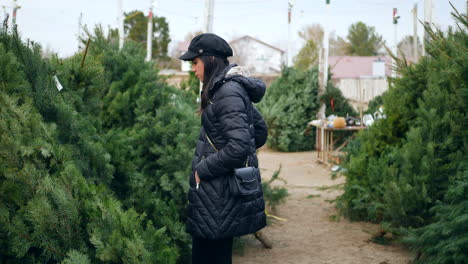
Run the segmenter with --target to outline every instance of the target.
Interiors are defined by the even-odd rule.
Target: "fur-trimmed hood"
[[[235,64],[231,64],[219,75],[216,78],[214,84],[210,89],[210,92],[214,92],[215,89],[219,88],[221,84],[230,81],[234,81],[240,84],[247,92],[252,102],[257,103],[261,101],[265,93],[266,89],[265,83],[261,79],[250,77],[250,73],[247,67],[242,66],[238,66]]]

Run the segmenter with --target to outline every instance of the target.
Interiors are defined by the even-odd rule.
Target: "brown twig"
[[[81,64],[80,69],[82,69],[84,65],[84,64],[87,54],[90,42],[90,38],[88,38],[88,39],[85,50],[83,58]]]

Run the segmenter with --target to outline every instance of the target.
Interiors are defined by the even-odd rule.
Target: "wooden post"
[[[257,240],[259,240],[265,248],[271,249],[272,247],[272,242],[268,239],[265,236],[262,231],[257,231],[259,232],[255,232],[255,234],[254,234]]]

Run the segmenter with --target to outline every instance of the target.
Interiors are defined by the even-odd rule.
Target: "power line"
[[[250,16],[254,14],[255,14],[256,17],[266,15],[270,16],[273,14],[283,13],[285,11],[283,10],[273,10],[273,12],[269,11],[268,13],[264,13],[258,14],[258,11],[254,10],[245,13],[237,14],[218,15],[214,15],[215,18],[234,18]],[[185,14],[179,12],[166,9],[159,8],[157,9],[164,12],[162,13],[168,13],[166,14],[172,15],[189,19],[198,19],[199,17],[200,16],[196,16]]]
[[[257,4],[261,3],[262,4],[266,3],[271,4],[271,1],[269,0],[247,0],[243,1],[239,0],[235,1],[230,0],[224,1],[218,0],[217,3],[218,4]]]
[[[357,1],[356,5],[357,4],[373,5],[382,6],[388,6],[401,4],[402,1],[395,0],[393,1],[364,1],[360,0],[362,1]]]
[[[194,16],[180,13],[165,9],[159,8],[157,9],[160,11],[162,11],[168,14],[176,16],[183,17],[191,19],[197,18],[199,16]]]

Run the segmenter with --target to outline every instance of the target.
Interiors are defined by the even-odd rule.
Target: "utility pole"
[[[322,43],[322,47],[319,51],[319,72],[318,81],[319,85],[318,92],[318,99],[325,93],[326,85],[327,87],[328,71],[328,66],[329,44],[329,22],[328,24],[329,16],[329,10],[330,0],[326,0],[326,15],[324,29],[324,33]],[[322,104],[320,109],[318,115],[322,117],[322,119],[325,114],[325,104]]]
[[[204,33],[213,33],[213,29],[214,5],[214,0],[205,0],[205,12],[204,29],[203,27]],[[201,95],[203,88],[203,84],[200,80],[199,85],[199,95]],[[197,103],[200,102],[200,96],[198,96],[197,99]]]
[[[206,33],[213,33],[213,22],[214,4],[214,0],[205,0],[205,12],[204,31]]]
[[[150,4],[148,16],[147,36],[147,55],[145,61],[151,61],[152,57],[152,47],[153,27],[153,7],[155,3],[154,0],[150,0]]]
[[[4,16],[2,20],[5,20],[8,16],[7,12],[6,7],[5,5],[2,6],[3,12],[3,14]]]
[[[323,53],[324,51],[323,59],[323,92],[326,89],[328,80],[328,70],[329,44],[329,25],[330,27],[329,20],[329,12],[330,0],[326,0],[326,7],[325,22],[323,40]]]
[[[291,23],[292,9],[295,4],[295,0],[288,0],[288,40],[287,45],[286,60],[286,64],[288,67],[292,64],[290,62],[292,58],[291,53]]]
[[[433,16],[434,4],[433,0],[424,0],[424,25],[433,28]],[[425,45],[426,42],[429,41],[430,36],[429,35],[426,29],[424,32],[423,46],[423,50],[422,54],[423,56],[426,54]]]
[[[16,22],[17,14],[17,10],[21,7],[17,4],[17,0],[14,0],[13,10],[12,17],[12,28],[15,29],[17,25]]]
[[[318,81],[319,85],[318,90],[318,94],[317,98],[320,98],[324,94],[327,85],[328,75],[328,66],[329,44],[329,10],[330,0],[326,0],[326,15],[324,28],[323,43],[322,47],[319,51],[319,70]],[[324,133],[323,128],[316,127],[316,149],[322,151],[324,146]],[[326,104],[319,101],[320,106],[319,110],[316,115],[316,119],[322,120],[326,118],[325,111],[326,113]]]
[[[397,37],[397,31],[398,19],[401,17],[397,15],[397,8],[393,8],[393,15],[394,33],[394,41],[393,52],[394,56],[396,56],[398,55],[397,44],[398,46]],[[396,77],[395,64],[395,59],[392,58],[392,77]]]
[[[418,38],[417,34],[418,12],[417,3],[415,3],[412,11],[413,15],[413,58],[415,62],[418,60]]]
[[[78,47],[80,50],[81,46],[81,36],[82,22],[83,14],[81,11],[80,14],[78,24],[78,40],[79,40]]]
[[[122,0],[117,0],[118,8],[118,22],[119,40],[119,50],[123,48],[124,42],[124,17],[122,5]]]

